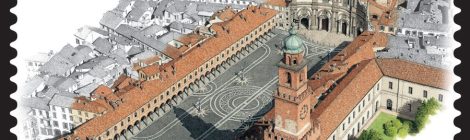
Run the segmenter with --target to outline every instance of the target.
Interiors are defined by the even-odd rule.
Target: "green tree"
[[[413,128],[416,132],[420,132],[424,127],[428,120],[429,116],[435,114],[438,109],[439,109],[441,105],[440,104],[435,98],[432,98],[426,101],[423,101],[422,105],[418,108],[418,110],[416,114],[414,123]]]
[[[401,127],[401,128],[398,129],[398,136],[403,138],[404,136],[405,138],[406,134],[407,136],[410,130],[410,123],[407,121],[405,121]]]
[[[385,123],[384,126],[384,131],[385,135],[392,137],[395,137],[397,134],[398,130],[401,126],[401,122],[399,120],[395,119]]]
[[[385,139],[382,137],[384,137],[382,133],[380,133],[377,131],[373,129],[369,130],[366,130],[362,133],[358,139],[359,140],[381,140]]]

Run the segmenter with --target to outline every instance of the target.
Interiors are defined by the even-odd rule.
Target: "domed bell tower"
[[[307,75],[307,63],[304,59],[304,44],[302,39],[297,35],[297,31],[292,27],[289,32],[290,34],[284,41],[284,46],[283,51],[284,59],[278,64],[279,70],[278,69],[279,80],[277,92],[274,92],[275,102],[275,117],[274,119],[275,123],[274,132],[278,139],[282,138],[287,139],[302,139],[312,128],[312,123],[310,118],[311,100],[311,90],[309,90],[307,84],[308,80]]]

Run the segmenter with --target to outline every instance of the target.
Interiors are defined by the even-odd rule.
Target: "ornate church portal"
[[[299,29],[303,29],[325,31],[333,33],[342,34],[349,36],[355,36],[359,34],[366,29],[366,21],[365,23],[366,14],[365,5],[360,4],[357,0],[292,0],[289,4],[289,10],[291,18],[294,24],[296,24]]]

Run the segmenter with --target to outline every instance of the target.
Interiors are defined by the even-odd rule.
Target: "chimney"
[[[174,76],[176,73],[176,68],[173,64],[171,67],[172,67],[172,72]]]

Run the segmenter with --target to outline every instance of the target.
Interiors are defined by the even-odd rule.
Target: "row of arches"
[[[348,21],[344,20],[338,20],[335,28],[336,28],[336,32],[339,33],[346,35],[350,34],[349,33],[348,28],[349,28],[349,24]],[[316,27],[318,30],[322,30],[330,32],[332,30],[330,27],[331,23],[329,18],[319,18],[318,20],[319,22]],[[307,29],[311,29],[311,27],[310,20],[307,18],[302,18],[300,21],[301,28]]]
[[[332,9],[315,9],[309,5],[309,7],[305,6],[300,6],[296,7],[293,7],[295,12],[294,13],[292,19],[298,26],[300,28],[311,30],[318,30],[337,33],[342,34],[349,36],[359,34],[361,33],[363,29],[362,20],[366,20],[356,14],[349,11],[347,11],[351,9],[330,10]]]
[[[199,77],[197,77],[194,81],[190,83],[185,87],[163,103],[151,109],[147,114],[142,116],[139,120],[137,120],[133,123],[129,124],[126,129],[121,130],[120,133],[116,133],[113,138],[113,139],[117,140],[126,139],[131,136],[137,134],[136,130],[137,131],[143,129],[144,125],[150,125],[150,123],[167,112],[172,108],[183,101],[186,98],[202,86],[201,84],[208,84],[209,80],[212,80],[219,74],[228,67],[232,65],[243,58],[240,57],[248,55],[242,53],[243,51],[250,52],[249,48],[247,47],[253,45],[253,41],[236,52],[222,62]],[[266,31],[263,35],[267,35]],[[270,29],[267,31],[269,32],[272,30]],[[145,121],[149,119],[150,121]]]

